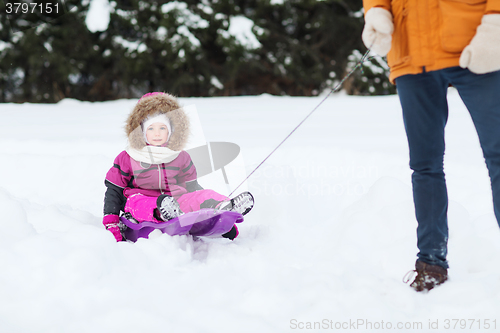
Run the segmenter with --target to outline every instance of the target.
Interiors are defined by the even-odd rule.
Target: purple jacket
[[[178,198],[184,194],[201,188],[196,181],[197,177],[196,169],[188,152],[182,151],[172,162],[161,164],[149,164],[132,159],[126,151],[123,151],[115,158],[113,166],[107,173],[105,183],[108,188],[105,196],[104,213],[119,215],[120,210],[122,210],[127,198],[134,194],[139,193],[149,196],[157,197],[164,193]]]

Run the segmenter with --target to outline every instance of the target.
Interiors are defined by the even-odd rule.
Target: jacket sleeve
[[[179,175],[178,180],[180,184],[185,183],[185,187],[188,192],[192,192],[204,189],[200,185],[197,180],[197,173],[196,168],[189,154],[185,151],[181,154],[183,154],[183,161]]]
[[[363,0],[364,11],[366,15],[367,11],[374,7],[378,7],[383,8],[391,12],[391,0]]]
[[[105,180],[105,184],[107,188],[104,199],[104,207],[103,211],[104,215],[120,215],[120,211],[123,211],[126,202],[126,198],[123,194],[123,189],[111,183],[107,180]]]
[[[186,155],[183,156],[183,163],[181,167],[180,178],[179,180],[186,183],[191,182],[197,179],[197,172],[193,162],[189,154],[190,153],[184,152],[182,153]]]
[[[488,14],[500,14],[500,0],[488,0],[485,13]]]
[[[118,215],[123,209],[125,205],[126,199],[123,193],[124,188],[127,187],[132,178],[132,175],[130,163],[130,157],[124,152],[123,152],[115,158],[113,165],[107,173],[106,175],[105,184],[107,188],[104,199],[104,210],[103,208],[104,215],[110,215],[108,214]]]

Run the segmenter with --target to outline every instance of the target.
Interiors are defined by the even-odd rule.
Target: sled
[[[152,231],[157,230],[172,236],[177,235],[209,236],[214,237],[224,234],[230,231],[235,223],[241,223],[244,219],[240,213],[232,211],[215,210],[211,208],[201,209],[202,210],[187,213],[165,222],[154,222],[150,221],[138,222],[131,218],[129,219],[123,215],[120,217],[122,233],[126,240],[134,242],[140,238],[147,238]]]

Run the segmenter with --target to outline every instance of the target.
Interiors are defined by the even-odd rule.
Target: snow
[[[166,28],[164,27],[159,27],[156,32],[156,37],[157,35],[158,40],[164,41],[166,38],[168,34],[168,32]]]
[[[224,239],[207,239],[195,242],[187,236],[172,237],[156,233],[135,243],[117,243],[101,224],[105,174],[127,142],[122,127],[136,100],[91,103],[65,99],[57,104],[0,104],[0,171],[3,175],[0,185],[1,232],[0,239],[0,328],[5,332],[270,332],[346,330],[407,332],[460,331],[463,319],[471,332],[500,326],[497,316],[500,302],[500,233],[492,211],[490,183],[471,119],[455,91],[449,90],[450,111],[445,162],[450,201],[449,282],[426,294],[418,294],[401,280],[413,266],[417,250],[407,145],[397,96],[375,97],[353,97],[337,94],[329,98],[248,180],[248,187],[255,197],[257,205],[240,226],[240,235],[234,242]],[[183,105],[196,105],[200,126],[207,141],[225,141],[239,144],[248,175],[324,97],[276,97],[264,95],[252,97],[182,98]],[[225,191],[221,179],[216,172],[199,180],[204,187]],[[232,179],[232,188],[243,179]]]
[[[177,1],[171,1],[161,6],[162,13],[170,15],[171,12],[177,12],[177,23],[181,25],[177,28],[177,33],[170,38],[170,42],[175,45],[182,39],[181,36],[187,38],[194,48],[200,47],[201,43],[191,31],[190,29],[203,29],[209,27],[209,22],[205,20],[198,15],[190,11],[186,3]],[[208,7],[200,3],[198,7],[202,7],[205,12]],[[161,40],[163,36],[160,32],[159,36]],[[179,57],[183,58],[183,55]]]
[[[187,26],[182,25],[177,28],[177,33],[181,36],[183,36],[189,39],[190,43],[195,47],[199,47],[201,44],[199,40],[192,34]],[[176,35],[172,38],[172,42],[175,44],[178,40],[179,39]]]
[[[49,42],[45,42],[44,45],[44,46],[49,53],[52,53],[53,49],[51,44]]]
[[[166,15],[175,12],[177,16],[177,22],[179,25],[177,29],[177,33],[170,37],[170,43],[177,44],[183,38],[187,38],[194,48],[199,47],[201,43],[192,32],[193,29],[204,29],[209,26],[209,22],[198,15],[189,10],[188,6],[185,2],[175,1],[171,1],[161,5],[161,12]],[[107,30],[110,22],[110,13],[113,12],[127,18],[131,18],[131,22],[136,23],[133,13],[114,8],[109,2],[109,0],[91,0],[86,18],[86,25],[89,31],[94,32]],[[260,36],[264,31],[261,27],[254,26],[254,22],[243,16],[234,16],[229,19],[229,26],[227,31],[220,29],[221,35],[225,38],[232,36],[238,41],[238,43],[248,49],[255,49],[262,46],[251,29],[254,28]],[[142,53],[146,47],[142,49],[138,47],[139,42],[135,43],[129,42],[120,37],[115,37],[114,41],[122,45],[130,50],[137,50]],[[197,6],[207,14],[212,15],[214,10],[206,3],[199,3]],[[167,36],[167,31],[164,27],[160,27],[156,32],[157,38],[163,41]],[[216,18],[221,14],[216,12],[215,16]],[[0,43],[0,51],[4,46]]]
[[[183,2],[173,1],[162,5],[161,8],[162,13],[168,14],[172,11],[176,11],[179,13],[178,22],[186,25],[190,28],[201,28],[201,29],[209,27],[209,22],[205,20],[198,15],[192,12],[188,9],[188,5]]]
[[[6,49],[10,48],[12,46],[11,44],[0,40],[0,52],[1,52]]]
[[[249,49],[254,49],[258,48],[262,46],[255,35],[252,31],[252,27],[254,26],[254,22],[251,20],[243,16],[235,16],[230,18],[230,22],[229,27],[227,32],[221,29],[219,30],[220,34],[226,38],[230,36],[235,37],[239,44]],[[263,29],[258,28],[260,32]]]
[[[138,51],[136,52],[141,53],[147,50],[147,48],[146,44],[136,41],[132,42],[127,40],[120,36],[113,36],[113,40],[115,43],[120,45],[127,49],[128,52]]]
[[[107,30],[108,26],[110,22],[110,13],[112,8],[108,0],[91,0],[86,18],[86,25],[89,31],[92,32],[103,31]]]
[[[211,84],[217,88],[219,89],[223,89],[224,87],[223,85],[217,77],[213,76],[212,76],[210,80]]]

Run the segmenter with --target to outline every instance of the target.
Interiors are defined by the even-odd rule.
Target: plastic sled
[[[127,219],[124,215],[119,218],[122,223],[122,233],[126,239],[134,242],[139,238],[147,238],[152,231],[157,230],[172,236],[177,235],[184,235],[189,234],[195,236],[219,236],[230,231],[235,223],[240,223],[244,220],[243,216],[239,213],[231,211],[226,211],[216,210],[209,208],[184,214],[178,217],[165,222],[156,222],[146,221],[137,223],[136,221]]]

